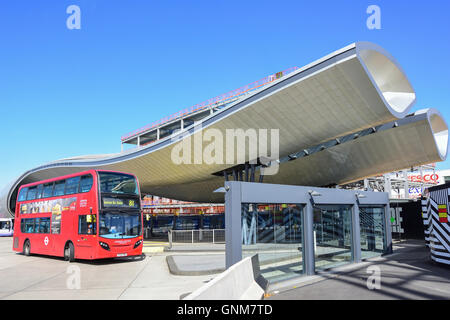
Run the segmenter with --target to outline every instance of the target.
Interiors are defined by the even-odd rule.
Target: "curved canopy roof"
[[[199,160],[197,150],[205,150],[212,142],[204,137],[210,128],[226,137],[227,130],[276,129],[279,135],[279,151],[277,157],[280,164],[277,175],[265,175],[264,182],[320,186],[343,183],[380,173],[401,169],[418,164],[444,160],[447,154],[448,131],[445,122],[436,110],[427,110],[405,118],[415,101],[415,92],[398,63],[379,46],[366,42],[352,44],[297,70],[248,96],[205,118],[201,122],[147,146],[137,148],[113,155],[77,157],[56,161],[27,171],[0,194],[0,206],[12,214],[18,187],[22,184],[84,170],[88,168],[114,170],[133,173],[140,179],[141,192],[190,201],[222,201],[224,196],[211,192],[223,184],[224,178],[214,174],[234,166],[223,162],[208,163]],[[172,158],[181,144],[188,141],[194,145],[190,163],[177,164]],[[246,147],[244,162],[255,160],[253,154]],[[216,152],[226,153],[226,143],[214,145]],[[268,153],[259,147],[256,157],[267,157]],[[304,157],[299,153],[309,149],[319,151]],[[347,137],[357,132],[361,137],[352,140]],[[296,160],[288,161],[282,159],[297,154]],[[347,141],[333,146],[336,138]],[[235,154],[233,164],[239,163]],[[364,130],[376,130],[369,134]],[[388,123],[392,128],[383,127]]]

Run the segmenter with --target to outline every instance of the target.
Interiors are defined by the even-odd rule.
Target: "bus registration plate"
[[[119,253],[118,252],[117,257],[123,257],[127,256],[127,253]]]

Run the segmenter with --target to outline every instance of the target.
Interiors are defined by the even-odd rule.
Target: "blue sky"
[[[17,0],[0,2],[0,108],[2,145],[0,153],[0,187],[30,168],[61,158],[79,155],[120,152],[120,136],[172,113],[292,66],[300,67],[355,41],[370,41],[379,44],[392,54],[404,69],[417,93],[417,101],[413,110],[429,107],[438,108],[450,124],[450,18],[450,2],[445,0],[413,1],[263,1],[206,1],[92,0],[80,1],[50,0],[32,1]],[[368,30],[366,8],[373,3],[381,8],[381,30]],[[68,30],[66,8],[73,4],[81,8],[81,30]],[[449,160],[440,164],[437,168],[450,168]]]

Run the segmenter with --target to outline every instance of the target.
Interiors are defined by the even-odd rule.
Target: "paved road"
[[[60,258],[55,258],[43,256],[33,256],[27,257],[12,251],[12,238],[0,238],[0,299],[162,299],[179,299],[180,295],[191,292],[211,279],[212,275],[200,276],[176,276],[169,273],[165,254],[148,255],[143,259],[135,261],[126,260],[122,261],[114,260],[91,262],[81,262],[69,263]],[[76,274],[80,274],[79,289],[75,289],[78,285]]]
[[[11,250],[12,238],[0,238],[0,299],[170,299],[177,300],[181,295],[191,292],[213,278],[215,275],[191,276],[178,276],[170,274],[166,261],[166,256],[175,252],[149,255],[142,259],[133,261],[127,260],[109,260],[105,261],[68,263],[60,258],[37,256],[26,257]],[[302,284],[296,283],[296,288],[286,287],[268,298],[271,299],[346,299],[450,299],[450,268],[432,263],[428,257],[428,251],[421,242],[411,242],[397,244],[394,248],[395,253],[386,257],[373,259],[369,262],[354,266],[342,273],[334,274],[323,274],[318,277],[306,278]],[[373,290],[367,289],[367,280],[369,276],[366,269],[370,266],[378,267],[381,273],[381,288]],[[79,270],[80,278],[80,289],[73,289],[77,284],[75,276]],[[182,251],[177,254],[186,255],[199,253]],[[218,252],[210,252],[216,256]]]
[[[330,274],[322,276],[316,280],[299,285],[295,288],[282,290],[267,299],[300,300],[308,299],[313,300],[332,300],[336,299],[343,300],[407,299],[450,299],[450,267],[439,265],[431,261],[429,257],[429,251],[425,247],[423,241],[409,241],[405,243],[398,243],[394,248],[394,254],[385,257],[373,259],[368,263],[364,263],[350,271],[339,274]],[[380,289],[369,290],[367,285],[368,279],[373,273],[368,274],[368,267],[379,267],[380,275]],[[375,284],[372,280],[368,283]]]

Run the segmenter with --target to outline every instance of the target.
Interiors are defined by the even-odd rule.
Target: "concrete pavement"
[[[133,260],[126,259],[122,260],[80,261],[69,263],[60,258],[33,255],[28,257],[12,252],[12,238],[0,238],[0,299],[123,299],[141,299],[178,300],[181,295],[191,292],[213,278],[213,275],[197,276],[179,276],[170,274],[164,254],[146,255],[143,259]],[[79,274],[79,283],[76,279]]]
[[[317,276],[305,278],[303,282],[292,282],[289,286],[269,289],[271,296],[267,299],[294,300],[372,300],[387,299],[391,300],[406,299],[450,299],[450,267],[436,264],[429,257],[429,249],[425,247],[424,241],[407,241],[399,243],[394,246],[394,254],[383,257],[370,259],[366,262],[345,267],[339,273],[323,273]],[[374,275],[374,267],[380,271],[380,288],[370,290],[367,285],[368,279],[373,288],[374,281],[368,278]]]
[[[0,238],[0,299],[137,299],[178,300],[181,296],[192,292],[214,278],[216,274],[203,275],[199,272],[223,266],[224,256],[219,246],[213,248],[206,246],[186,246],[177,250],[160,253],[148,254],[141,259],[129,260],[78,261],[74,263],[69,263],[60,258],[41,256],[33,256],[27,257],[12,251],[12,238]],[[369,260],[359,264],[350,265],[340,268],[338,272],[321,273],[312,277],[301,277],[288,282],[270,285],[268,299],[299,300],[307,299],[311,300],[336,299],[352,300],[400,299],[450,299],[450,268],[433,263],[429,258],[429,251],[424,245],[423,241],[398,242],[394,247],[394,254]],[[378,267],[380,272],[380,289],[369,290],[367,284],[369,267]],[[170,256],[176,261],[180,270],[190,271],[189,275],[172,275],[165,259]],[[79,272],[79,289],[74,288],[74,275]]]

